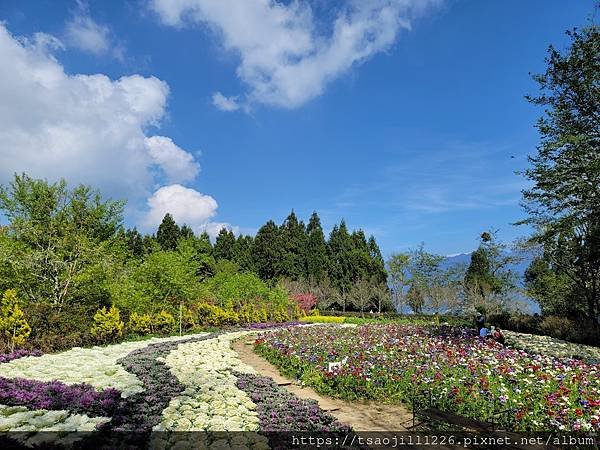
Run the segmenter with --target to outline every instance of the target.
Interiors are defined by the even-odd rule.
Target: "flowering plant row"
[[[491,340],[480,339],[467,329],[455,328],[429,328],[389,324],[344,328],[328,326],[300,327],[263,333],[256,340],[256,350],[282,369],[284,373],[298,378],[325,394],[353,400],[364,398],[371,398],[395,402],[409,402],[415,397],[429,397],[438,407],[464,415],[498,423],[515,430],[600,430],[600,365],[587,363],[573,359],[563,359],[506,348]]]
[[[18,349],[10,353],[4,354],[0,354],[0,363],[4,363],[12,361],[21,358],[29,356],[34,357],[38,356],[42,356],[43,353],[39,350],[34,350]]]
[[[539,353],[553,356],[559,358],[573,358],[585,360],[594,363],[600,362],[600,348],[565,341],[548,336],[535,335],[510,331],[503,332],[509,344],[513,347],[521,349],[533,353]]]

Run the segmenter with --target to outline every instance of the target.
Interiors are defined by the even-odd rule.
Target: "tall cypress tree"
[[[329,269],[328,273],[333,286],[335,287],[344,295],[349,292],[352,285],[352,267],[350,262],[353,243],[344,220],[342,220],[339,226],[335,225],[331,231],[328,243]]]
[[[180,232],[180,238],[187,238],[194,237],[193,229],[186,224],[185,224],[181,227]]]
[[[216,260],[225,259],[233,261],[234,257],[234,248],[236,240],[235,236],[232,231],[225,228],[221,228],[215,242],[215,245],[213,251],[213,255]]]
[[[177,243],[180,237],[180,229],[170,213],[167,213],[164,217],[161,224],[159,226],[156,235],[156,239],[159,244],[163,250],[173,250],[177,247]]]
[[[369,236],[368,244],[369,252],[371,261],[370,278],[376,282],[381,283],[386,283],[387,279],[387,272],[385,268],[385,263],[383,258],[379,247],[373,235]]]
[[[244,236],[240,235],[236,240],[234,247],[234,262],[239,266],[241,270],[246,271],[254,271],[254,265],[252,257],[252,248],[254,240],[252,236]]]
[[[305,227],[303,222],[299,221],[293,210],[292,210],[280,228],[282,251],[282,258],[280,262],[280,271],[281,275],[288,277],[294,280],[300,279],[304,274],[306,245],[306,240]]]
[[[352,280],[356,283],[360,280],[368,280],[371,278],[372,264],[369,245],[368,244],[363,230],[354,231],[351,235],[352,243],[352,249],[350,254],[351,276]]]
[[[258,230],[252,249],[252,257],[255,269],[260,278],[264,280],[269,280],[277,277],[280,273],[280,264],[282,253],[282,247],[279,227],[271,220],[270,220]]]
[[[318,282],[322,280],[326,277],[327,273],[328,258],[327,253],[327,247],[320,219],[317,213],[313,212],[311,216],[306,229],[307,241],[306,247],[305,270],[305,277],[309,280]]]

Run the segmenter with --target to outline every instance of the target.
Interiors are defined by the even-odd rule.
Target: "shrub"
[[[94,338],[101,341],[110,342],[115,340],[122,335],[124,324],[120,319],[120,312],[114,305],[108,310],[104,307],[96,312],[94,316],[94,324],[91,329],[91,333]]]
[[[292,295],[292,298],[300,309],[306,313],[310,312],[312,308],[316,305],[316,296],[313,294],[308,292],[306,293],[300,293]]]
[[[306,317],[299,319],[303,322],[314,323],[342,323],[346,322],[344,317],[332,316],[306,316]]]
[[[152,321],[152,326],[154,331],[161,333],[169,333],[175,331],[176,322],[173,316],[169,313],[161,309],[161,312],[155,315]]]
[[[150,315],[146,314],[140,314],[133,312],[130,316],[128,323],[129,330],[135,333],[142,334],[147,334],[151,333],[152,329],[152,321]]]
[[[540,331],[544,334],[560,339],[566,339],[574,325],[569,319],[561,317],[555,316],[549,316],[543,318],[540,324]]]
[[[19,306],[17,297],[17,293],[15,289],[10,289],[4,292],[0,305],[0,329],[8,342],[8,346],[11,352],[14,351],[15,346],[23,345],[31,333],[31,328],[24,316],[23,312]]]
[[[268,314],[266,308],[262,307],[256,307],[253,312],[252,322],[257,323],[263,323],[268,322]]]

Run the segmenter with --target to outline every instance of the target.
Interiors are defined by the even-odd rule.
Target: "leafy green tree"
[[[15,287],[32,303],[48,303],[59,310],[69,302],[95,302],[108,300],[104,284],[114,266],[124,255],[118,232],[122,225],[123,202],[103,201],[100,194],[81,184],[69,191],[64,180],[53,184],[43,180],[36,180],[24,174],[15,176],[9,187],[0,186],[0,211],[8,218],[9,224],[0,236],[0,272],[4,276],[0,282],[4,288]]]
[[[306,279],[313,280],[318,283],[327,276],[328,259],[327,250],[327,246],[319,216],[314,211],[309,220],[306,230],[307,237],[306,250]]]
[[[181,230],[169,212],[164,217],[161,223],[158,228],[156,235],[156,240],[163,250],[174,250],[176,247],[181,234]]]
[[[304,276],[306,263],[306,240],[305,227],[303,222],[299,221],[293,210],[292,210],[280,228],[280,233],[282,248],[282,255],[280,263],[280,274],[293,279],[298,279]]]
[[[562,52],[550,46],[546,60],[547,66],[545,73],[534,75],[534,79],[539,84],[540,92],[539,96],[528,96],[527,100],[536,105],[544,107],[544,115],[536,122],[541,138],[536,155],[529,158],[531,167],[523,173],[534,185],[523,192],[523,205],[528,217],[519,223],[532,225],[536,231],[529,242],[541,245],[551,269],[571,279],[575,288],[582,294],[579,300],[575,300],[573,295],[566,298],[580,302],[585,309],[587,318],[597,323],[600,319],[600,57],[600,28],[595,24],[582,29],[566,32],[572,41],[570,47]]]
[[[524,278],[527,295],[538,303],[543,315],[553,315],[567,317],[577,317],[585,316],[586,311],[579,299],[583,295],[577,290],[577,286],[568,275],[560,272],[560,268],[553,268],[548,260],[546,260],[543,255],[535,257],[525,272]]]
[[[234,250],[236,239],[234,233],[230,230],[224,227],[218,233],[213,250],[213,254],[216,260],[222,259],[226,259],[232,261],[234,260]]]
[[[282,255],[282,250],[283,246],[281,242],[281,237],[279,227],[271,220],[270,220],[259,229],[255,238],[252,250],[253,265],[257,273],[262,280],[269,280],[275,278],[280,275],[280,263]]]
[[[2,335],[0,339],[8,341],[8,351],[11,352],[18,346],[23,345],[31,333],[31,328],[25,317],[24,313],[20,307],[16,290],[10,289],[3,293],[0,303],[0,331]]]
[[[392,294],[395,308],[400,314],[404,314],[404,305],[406,301],[406,292],[410,284],[409,268],[410,264],[410,253],[395,253],[388,258],[387,265],[387,272],[389,276],[389,282],[392,288]]]
[[[487,231],[482,233],[479,247],[471,256],[471,261],[464,277],[464,286],[466,295],[472,306],[488,310],[493,309],[500,311],[510,307],[516,288],[516,275],[508,269],[509,264],[517,263],[519,259],[515,256],[510,254],[506,245],[496,240],[496,231]]]
[[[407,293],[406,299],[408,304],[415,314],[421,314],[423,310],[425,303],[425,296],[419,284],[415,283],[411,283],[410,287]]]

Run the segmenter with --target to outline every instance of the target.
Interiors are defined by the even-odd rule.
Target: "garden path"
[[[316,400],[321,408],[335,417],[341,422],[347,424],[357,431],[406,431],[408,427],[412,425],[412,413],[406,408],[401,405],[388,405],[376,402],[349,402],[322,396],[311,388],[300,386],[297,381],[282,376],[276,367],[253,351],[252,341],[245,337],[233,343],[233,348],[237,353],[242,362],[252,367],[259,375],[271,378],[277,383],[299,398]]]

